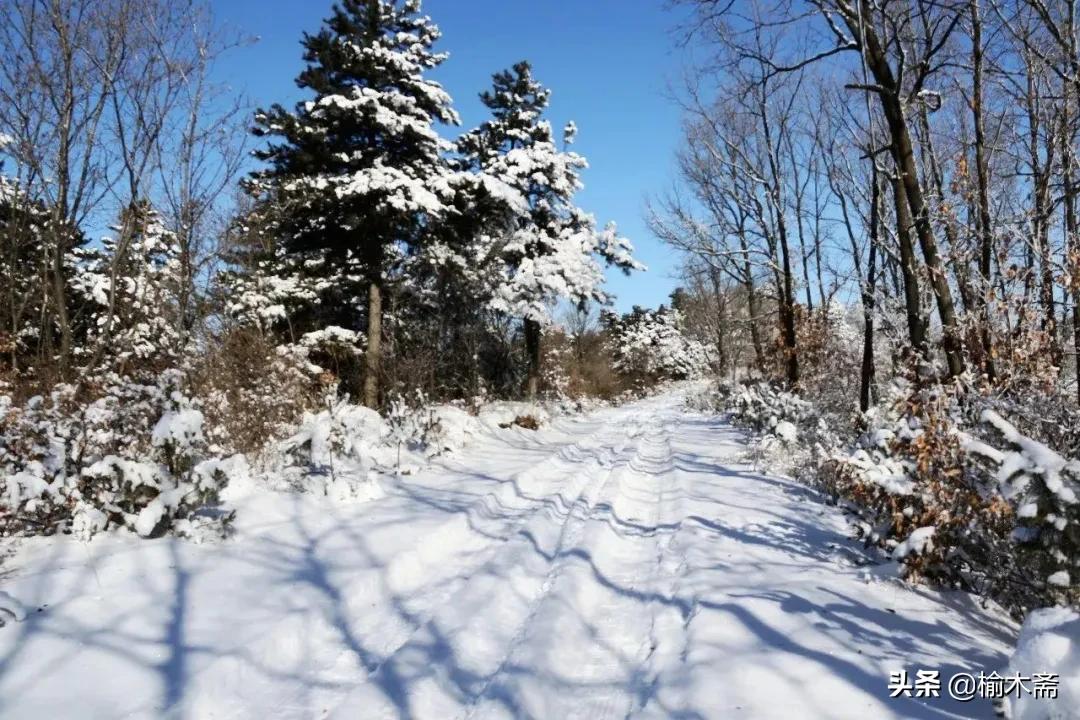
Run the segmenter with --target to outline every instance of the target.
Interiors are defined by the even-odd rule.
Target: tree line
[[[415,388],[445,399],[483,394],[536,396],[544,382],[542,339],[561,308],[605,304],[604,268],[639,269],[630,244],[612,224],[602,227],[575,202],[586,160],[571,149],[578,129],[570,122],[558,133],[544,116],[551,96],[525,60],[495,74],[481,99],[491,116],[477,127],[459,133],[452,98],[429,74],[448,58],[434,48],[441,33],[416,0],[341,0],[320,28],[300,38],[304,68],[295,81],[305,98],[290,109],[278,104],[250,113],[243,97],[216,79],[221,58],[247,40],[219,29],[209,7],[197,0],[13,0],[0,9],[0,141],[4,161],[0,199],[0,378],[16,396],[26,397],[64,382],[91,396],[106,380],[152,378],[168,368],[185,367],[193,379],[229,373],[237,379],[287,358],[311,381],[376,407]]]
[[[864,411],[878,398],[877,372],[907,367],[927,378],[969,377],[992,388],[1060,387],[1080,399],[1076,357],[1080,344],[1080,243],[1077,222],[1077,140],[1080,57],[1074,4],[1041,0],[961,0],[940,2],[868,0],[749,1],[685,0],[690,12],[683,36],[705,50],[680,95],[686,117],[676,188],[650,203],[649,218],[658,235],[682,252],[684,283],[721,331],[711,334],[724,364],[742,363],[783,379],[791,388],[812,383],[815,336],[834,319],[851,314],[862,332],[859,404]]]

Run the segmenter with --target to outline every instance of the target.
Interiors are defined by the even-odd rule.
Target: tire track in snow
[[[544,717],[601,719],[626,717],[634,701],[632,689],[639,681],[640,669],[650,653],[651,595],[660,567],[662,506],[672,480],[671,418],[654,412],[649,422],[649,438],[637,456],[617,473],[616,481],[609,486],[608,501],[594,508],[580,546],[571,549],[561,584],[545,597],[503,665],[468,712],[468,718]]]
[[[634,689],[635,697],[633,705],[626,715],[627,720],[664,719],[675,714],[671,708],[664,708],[664,698],[659,697],[662,678],[685,663],[687,650],[687,629],[697,610],[695,597],[683,597],[688,566],[684,545],[686,541],[684,527],[688,487],[686,476],[682,470],[674,468],[669,488],[669,497],[665,502],[664,525],[670,528],[658,546],[656,583],[651,608],[651,621],[649,631],[650,649],[641,666]]]
[[[188,676],[188,687],[181,705],[170,709],[155,707],[151,699],[127,717],[158,716],[164,709],[175,715],[211,713],[216,717],[257,717],[259,707],[272,707],[276,715],[309,716],[312,702],[324,695],[335,697],[356,684],[358,677],[375,673],[388,656],[419,631],[439,607],[452,601],[476,570],[496,557],[502,545],[520,534],[520,529],[536,522],[549,524],[553,518],[569,517],[595,473],[616,466],[631,435],[625,429],[602,424],[596,432],[546,453],[543,461],[511,478],[454,513],[453,517],[417,534],[407,548],[391,557],[386,568],[367,569],[333,592],[332,604],[342,604],[328,615],[321,606],[298,608],[259,633],[239,642],[230,653],[217,657]],[[280,678],[293,679],[299,667],[305,679],[309,698],[281,698],[276,690]],[[331,658],[311,664],[308,650],[321,647],[341,648]],[[371,660],[365,664],[358,656],[361,652]],[[265,666],[264,659],[273,659],[274,667]],[[578,475],[583,465],[588,471]]]
[[[631,417],[628,429],[621,430],[625,441],[632,441],[632,452],[621,457],[600,475],[585,478],[584,491],[560,523],[540,522],[520,530],[479,573],[474,574],[452,601],[439,606],[447,612],[435,614],[369,677],[368,681],[344,698],[331,718],[353,718],[360,712],[366,718],[393,718],[414,715],[424,717],[454,717],[464,713],[470,700],[482,693],[526,632],[538,608],[555,587],[594,512],[623,468],[640,456],[642,438],[637,424]]]

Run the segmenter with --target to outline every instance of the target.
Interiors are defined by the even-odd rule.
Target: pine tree
[[[52,208],[39,198],[33,196],[21,182],[4,174],[0,163],[0,383],[7,377],[40,378],[61,369],[64,359],[59,351],[65,331],[51,307],[52,299],[48,293],[62,293],[69,321],[68,331],[73,342],[82,338],[77,317],[80,313],[76,287],[77,269],[72,261],[87,246],[87,237],[80,229],[63,220],[58,220]],[[55,287],[54,267],[59,264],[59,288]],[[4,137],[0,135],[0,151],[4,145]]]
[[[253,175],[249,184],[255,194],[280,206],[278,231],[286,253],[313,261],[339,280],[336,324],[354,330],[365,313],[367,328],[364,400],[369,407],[378,405],[383,284],[392,267],[422,246],[430,223],[447,212],[453,188],[443,154],[447,147],[434,128],[434,122],[458,123],[448,93],[423,75],[443,62],[446,57],[431,50],[440,33],[427,17],[420,15],[420,0],[342,0],[318,35],[305,34],[302,42],[307,66],[297,79],[298,86],[314,93],[315,99],[299,103],[292,113],[277,105],[256,115],[257,135],[281,139],[257,154],[270,167]]]
[[[43,314],[40,286],[48,258],[44,239],[49,219],[48,211],[41,203],[33,201],[16,181],[0,173],[0,289],[0,370],[7,369],[13,376],[29,368],[34,362],[41,328],[35,323]],[[0,381],[8,373],[0,372]]]
[[[534,80],[530,64],[524,61],[493,75],[493,88],[480,94],[482,102],[492,111],[492,119],[462,137],[457,146],[468,168],[499,180],[527,200],[521,210],[504,215],[502,231],[492,254],[501,259],[497,286],[491,289],[491,307],[508,315],[523,318],[528,364],[527,395],[534,398],[540,378],[540,344],[542,327],[549,322],[552,303],[560,298],[579,303],[591,300],[606,302],[608,298],[602,289],[603,275],[597,257],[626,271],[643,267],[632,258],[632,247],[611,225],[598,232],[593,218],[574,205],[574,196],[581,187],[580,172],[588,166],[584,157],[565,149],[576,137],[577,126],[569,122],[564,131],[564,149],[556,148],[551,123],[541,118],[549,103],[550,91]]]
[[[179,320],[180,312],[178,301],[182,278],[180,251],[175,234],[166,227],[162,217],[148,202],[140,201],[125,209],[114,229],[115,237],[103,238],[100,247],[78,249],[71,254],[73,301],[80,340],[76,355],[86,373],[112,372],[147,383],[156,382],[159,373],[178,366],[183,356],[184,346]]]
[[[708,370],[710,363],[710,352],[708,347],[685,332],[683,315],[676,307],[668,308],[662,305],[655,311],[635,306],[631,312],[620,316],[610,312],[604,313],[601,319],[608,334],[614,369],[623,375],[653,382],[664,380],[680,380],[702,376]]]

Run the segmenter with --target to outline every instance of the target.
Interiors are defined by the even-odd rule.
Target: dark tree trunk
[[[725,297],[717,268],[710,265],[709,272],[711,286],[717,305],[717,328],[716,345],[718,356],[719,375],[723,377],[728,366],[727,339],[728,330],[727,301]]]
[[[988,162],[986,156],[986,142],[983,118],[983,65],[982,24],[978,0],[971,0],[970,6],[972,26],[972,94],[971,107],[973,119],[975,142],[975,157],[980,246],[979,267],[981,284],[979,302],[980,341],[983,347],[983,369],[989,380],[993,381],[996,375],[990,313],[991,277],[991,266],[993,255],[993,228],[990,210]]]
[[[860,377],[860,410],[866,412],[871,406],[874,381],[874,339],[875,299],[877,247],[879,240],[880,208],[880,184],[875,170],[872,176],[868,270],[862,293],[864,317],[864,329],[863,348]]]
[[[527,319],[524,322],[524,331],[528,366],[526,384],[526,397],[531,401],[536,399],[539,388],[541,365],[541,326],[538,321]]]
[[[924,358],[927,354],[926,339],[926,327],[923,319],[920,296],[919,281],[916,273],[914,251],[910,230],[911,224],[908,205],[905,195],[905,186],[896,178],[892,178],[892,184],[897,226],[897,234],[900,252],[900,266],[903,282],[903,288],[909,340],[913,349]]]
[[[367,345],[365,357],[364,400],[366,406],[373,409],[379,409],[379,380],[381,368],[381,334],[382,295],[380,282],[372,281],[369,286],[367,330]]]
[[[844,4],[843,9],[845,22],[863,47],[867,65],[880,89],[876,92],[887,123],[891,141],[890,150],[903,187],[918,242],[928,270],[943,330],[943,343],[950,374],[954,376],[963,372],[964,366],[961,341],[951,292],[931,224],[915,161],[912,141],[901,98],[902,93],[887,57],[886,50],[872,27],[851,6]]]

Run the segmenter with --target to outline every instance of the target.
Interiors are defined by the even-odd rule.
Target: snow
[[[188,408],[164,413],[158,421],[152,431],[152,442],[155,447],[161,447],[170,446],[179,450],[187,449],[203,441],[203,415],[200,411]]]
[[[888,696],[889,673],[903,667],[975,672],[1004,667],[1013,643],[1013,624],[968,596],[907,585],[852,542],[845,514],[796,482],[756,472],[746,461],[746,436],[717,418],[687,413],[684,398],[675,392],[574,417],[552,416],[535,431],[495,423],[525,408],[510,405],[472,422],[465,413],[442,411],[451,435],[469,436],[465,449],[436,456],[412,474],[380,476],[382,496],[359,505],[316,493],[274,492],[250,479],[229,501],[238,510],[231,539],[197,544],[171,536],[145,540],[128,533],[99,534],[88,544],[63,536],[26,538],[6,562],[0,604],[26,619],[0,627],[0,716],[16,718],[414,718],[418,720],[450,718],[893,718],[994,717],[990,704]],[[1053,637],[1075,637],[1074,622],[1052,629]],[[367,427],[364,413],[350,411],[349,425]]]
[[[550,415],[540,404],[527,402],[499,401],[497,402],[489,403],[482,407],[478,416],[480,422],[490,429],[511,426],[518,417],[533,417],[541,426],[550,420]]]
[[[922,554],[933,547],[932,539],[935,532],[935,527],[931,526],[916,528],[906,539],[898,544],[894,549],[892,555],[894,559],[901,560],[912,554]]]
[[[788,421],[784,420],[778,422],[774,429],[774,435],[786,444],[792,445],[797,442],[798,434],[796,426]]]
[[[0,628],[11,621],[20,622],[24,621],[26,617],[26,613],[25,609],[20,602],[6,592],[0,591]]]
[[[1048,584],[1059,587],[1069,587],[1070,583],[1070,574],[1066,571],[1062,570],[1051,574],[1047,579]]]
[[[142,537],[149,537],[160,522],[166,511],[166,507],[160,498],[156,498],[140,510],[133,525],[133,529]]]
[[[915,484],[900,461],[889,457],[873,457],[862,448],[849,455],[839,453],[833,456],[835,460],[858,468],[861,472],[864,479],[880,487],[892,495],[909,495],[914,492]]]
[[[1009,661],[1007,670],[1002,674],[1009,676],[1018,673],[1028,678],[1036,673],[1054,673],[1058,675],[1058,699],[1037,699],[1027,694],[1007,700],[1008,716],[1011,720],[1063,720],[1080,718],[1080,614],[1071,609],[1056,607],[1037,610],[1030,612],[1021,629],[1016,649]]]
[[[1067,459],[1045,445],[1020,433],[1014,426],[992,410],[987,409],[982,412],[982,420],[996,428],[1006,440],[1019,448],[1019,452],[1007,453],[998,472],[999,482],[1005,487],[1019,473],[1029,473],[1041,475],[1046,488],[1063,504],[1070,505],[1079,502],[1075,491],[1072,486],[1076,483],[1069,476],[1080,477],[1080,462]],[[1018,492],[1024,490],[1023,486],[1012,490]],[[1006,492],[1007,498],[1012,493]]]

